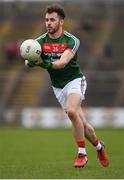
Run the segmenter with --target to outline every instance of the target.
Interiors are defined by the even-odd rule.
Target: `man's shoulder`
[[[47,31],[46,33],[42,34],[38,37],[34,40],[36,40],[39,41],[44,39],[44,37],[45,39],[47,35]]]
[[[72,34],[67,31],[64,31],[64,35],[69,39],[76,40],[74,39],[79,40],[76,36]]]
[[[80,43],[80,41],[77,37],[70,33],[66,31],[64,31],[65,39],[66,39],[68,44],[69,44],[73,47],[74,46],[79,47]]]

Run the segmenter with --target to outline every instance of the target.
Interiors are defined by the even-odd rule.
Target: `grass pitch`
[[[106,143],[107,149],[110,159],[110,166],[107,168],[102,167],[98,161],[95,149],[87,142],[88,163],[85,168],[78,169],[73,167],[74,160],[77,153],[76,146],[74,139],[72,135],[71,130],[33,130],[19,129],[1,128],[0,131],[0,179],[62,179],[123,179],[124,177],[124,130],[97,130],[96,132],[98,136]]]

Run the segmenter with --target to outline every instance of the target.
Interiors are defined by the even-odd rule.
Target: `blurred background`
[[[65,29],[79,38],[81,42],[80,48],[78,53],[79,57],[78,62],[81,66],[83,71],[86,76],[88,84],[86,95],[86,99],[83,106],[87,119],[97,128],[124,128],[124,61],[124,0],[57,0],[59,1],[35,0],[34,1],[28,0],[1,0],[0,3],[0,78],[0,127],[6,127],[45,128],[65,128],[71,126],[70,122],[58,103],[53,94],[49,77],[46,71],[40,68],[28,68],[24,66],[24,61],[20,58],[19,49],[20,45],[25,39],[36,38],[45,32],[44,19],[44,10],[46,6],[52,3],[59,3],[63,5],[66,12]]]

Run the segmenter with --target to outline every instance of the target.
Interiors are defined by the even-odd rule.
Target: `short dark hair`
[[[59,16],[60,18],[64,19],[65,18],[65,14],[64,9],[61,5],[57,4],[53,4],[49,6],[46,8],[46,13],[51,13],[56,12]]]

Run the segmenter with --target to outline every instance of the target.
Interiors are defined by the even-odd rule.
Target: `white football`
[[[20,48],[20,53],[22,58],[26,60],[26,59],[29,60],[33,60],[31,59],[35,60],[38,60],[40,57],[42,49],[41,51],[41,46],[36,40],[30,39],[25,40],[21,45]]]

